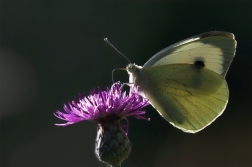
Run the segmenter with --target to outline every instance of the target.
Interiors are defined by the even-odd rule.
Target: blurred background
[[[252,1],[239,0],[221,1],[189,1],[183,0],[171,1],[95,1],[73,0],[1,0],[0,5],[0,167],[104,167],[105,165],[98,161],[94,153],[94,147],[97,127],[96,123],[90,121],[78,123],[67,127],[56,127],[53,123],[62,123],[62,121],[54,117],[53,113],[57,110],[62,110],[63,104],[71,100],[82,92],[89,94],[90,90],[96,87],[104,89],[111,86],[111,71],[116,68],[124,67],[129,63],[102,40],[106,37],[123,53],[133,62],[142,66],[152,55],[164,48],[176,42],[207,31],[220,30],[234,33],[238,43],[236,55],[226,78],[230,91],[230,98],[225,112],[211,125],[197,134],[191,134],[185,133],[175,128],[163,119],[151,106],[146,107],[147,115],[152,121],[139,120],[129,117],[129,138],[132,143],[132,151],[129,158],[121,166],[126,167],[231,167],[252,167],[252,109],[251,105],[252,81],[252,70],[251,66],[252,58]],[[116,71],[114,78],[123,82],[128,82],[128,77],[126,71]]]

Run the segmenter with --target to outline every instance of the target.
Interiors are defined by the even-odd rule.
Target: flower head
[[[126,94],[126,92],[122,92],[120,83],[115,83],[110,90],[108,87],[106,91],[101,91],[98,87],[98,91],[94,90],[89,96],[78,99],[68,103],[69,104],[64,106],[65,113],[58,111],[54,114],[57,118],[61,119],[68,122],[61,124],[55,124],[61,126],[65,126],[86,120],[94,120],[98,122],[109,117],[114,117],[119,119],[128,117],[129,116],[133,116],[140,119],[147,119],[143,116],[146,112],[141,109],[149,104],[147,100],[139,95],[138,94],[138,88],[130,89],[129,95]]]
[[[55,124],[61,126],[65,126],[79,122],[85,120],[94,120],[98,122],[98,128],[96,140],[95,153],[99,160],[110,164],[113,166],[120,166],[122,161],[128,157],[131,150],[131,144],[127,136],[127,130],[125,132],[120,124],[120,120],[129,116],[133,116],[140,119],[148,119],[144,117],[145,111],[142,110],[142,108],[148,105],[148,100],[142,97],[138,93],[138,88],[131,88],[128,95],[121,90],[121,84],[117,83],[112,86],[110,90],[108,87],[106,91],[101,91],[99,88],[97,92],[94,90],[90,95],[68,103],[68,105],[64,105],[65,113],[58,111],[53,115],[67,122],[63,124]]]

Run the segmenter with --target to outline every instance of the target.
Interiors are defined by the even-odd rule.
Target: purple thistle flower
[[[108,87],[106,91],[101,91],[98,87],[98,91],[93,91],[90,95],[68,103],[68,105],[64,105],[65,112],[57,111],[54,115],[58,118],[68,122],[61,124],[54,124],[60,126],[65,126],[86,120],[95,120],[98,124],[98,131],[96,139],[96,146],[95,153],[99,160],[110,164],[113,166],[120,166],[122,161],[127,158],[131,150],[131,144],[127,136],[127,130],[125,132],[120,124],[120,120],[125,118],[129,116],[133,116],[139,119],[148,119],[144,117],[145,111],[141,109],[148,105],[148,100],[144,98],[138,94],[138,88],[131,88],[128,95],[121,90],[121,84],[117,83],[112,86],[111,90]]]
[[[68,122],[67,123],[59,124],[54,125],[61,126],[65,126],[86,120],[94,120],[98,122],[103,119],[105,119],[108,117],[117,117],[118,119],[125,118],[129,116],[133,116],[139,119],[148,119],[144,117],[145,111],[141,110],[141,109],[149,104],[147,100],[138,95],[138,89],[130,89],[129,95],[126,95],[126,92],[122,92],[120,88],[121,84],[117,83],[112,86],[111,90],[108,87],[106,91],[102,91],[98,88],[97,94],[96,90],[92,91],[91,95],[79,99],[68,103],[69,104],[64,106],[65,113],[58,111],[53,114],[58,118]]]

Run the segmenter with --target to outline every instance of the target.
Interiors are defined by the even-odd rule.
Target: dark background
[[[94,146],[96,134],[96,123],[91,121],[83,122],[66,127],[56,127],[53,123],[63,123],[52,115],[57,110],[62,110],[63,104],[76,97],[79,92],[89,93],[91,89],[99,86],[103,89],[111,86],[111,71],[116,68],[125,67],[128,62],[105,43],[102,38],[108,37],[113,44],[133,62],[142,65],[153,55],[165,47],[181,40],[207,31],[220,30],[234,33],[238,42],[236,55],[226,78],[230,91],[230,99],[224,114],[208,127],[197,134],[188,134],[177,129],[168,123],[150,106],[146,108],[147,116],[151,118],[150,122],[129,117],[129,137],[132,143],[132,151],[130,157],[123,163],[122,167],[231,167],[247,167],[252,166],[252,109],[251,105],[252,81],[252,70],[251,66],[252,58],[252,1],[167,1],[163,2],[153,1],[119,1],[43,0],[1,0],[0,5],[0,167],[104,167],[105,165],[98,161],[94,153]],[[128,82],[128,77],[125,71],[117,71],[114,78],[123,82]]]

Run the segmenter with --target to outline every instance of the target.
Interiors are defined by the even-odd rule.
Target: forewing
[[[221,115],[225,108],[228,101],[228,88],[223,76],[216,73],[206,68],[194,65],[189,65],[174,64],[170,65],[163,65],[151,67],[143,71],[140,80],[140,87],[144,88],[143,91],[146,97],[157,111],[169,122],[176,127],[186,132],[195,133],[203,129]]]
[[[180,42],[174,44],[162,50],[156,54],[148,61],[144,64],[142,71],[150,67],[168,64],[195,64],[196,61],[200,61],[204,62],[205,67],[225,77],[225,76],[232,61],[235,53],[236,46],[236,42],[232,33],[217,31],[212,31],[214,32],[209,32],[201,34],[197,36],[192,37]]]

